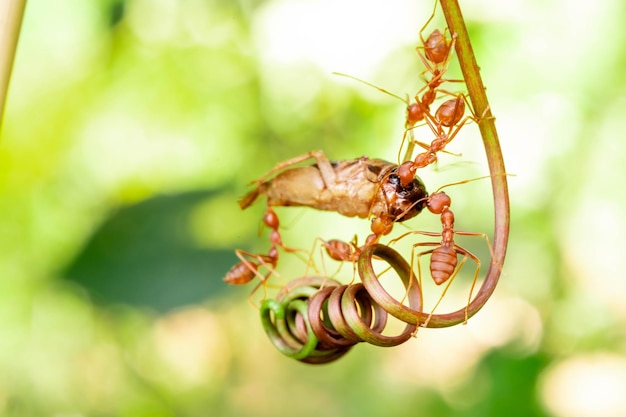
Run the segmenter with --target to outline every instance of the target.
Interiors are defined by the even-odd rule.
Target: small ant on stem
[[[410,140],[404,158],[408,163],[412,158],[413,150],[415,143],[427,151],[418,154],[413,162],[404,166],[401,172],[402,185],[407,185],[418,168],[424,167],[437,161],[436,153],[444,150],[445,146],[449,143],[469,120],[477,120],[474,114],[463,119],[466,106],[471,108],[465,95],[460,93],[454,94],[439,87],[445,82],[462,82],[462,80],[449,80],[444,78],[456,40],[456,34],[452,34],[450,42],[446,36],[437,29],[425,40],[422,34],[435,15],[436,3],[432,14],[420,31],[420,39],[423,45],[416,48],[419,57],[432,77],[416,94],[412,103],[389,91],[368,82],[344,73],[334,72],[334,74],[347,77],[367,85],[406,103],[405,129],[399,151],[399,159],[408,133]],[[434,132],[435,138],[430,145],[415,140],[413,136],[413,130],[422,120]],[[439,93],[449,95],[455,98],[444,101],[432,115],[430,108]],[[419,51],[423,49],[424,55]]]
[[[436,13],[437,5],[438,1],[435,1],[432,13],[429,18],[420,30],[419,34],[422,45],[415,48],[427,71],[431,73],[434,79],[442,76],[447,69],[451,56],[451,51],[454,50],[454,46],[456,41],[457,35],[453,33],[449,41],[446,36],[447,26],[442,33],[439,29],[435,29],[425,40],[423,34],[426,28],[433,19]],[[420,50],[424,50],[424,54],[420,53]]]
[[[411,136],[410,146],[406,153],[408,160],[412,152],[412,145],[415,143],[428,151],[418,155],[414,164],[413,177],[417,168],[424,167],[436,161],[436,152],[446,152],[444,148],[456,135],[462,126],[470,120],[477,119],[471,116],[461,121],[465,111],[467,99],[463,94],[456,94],[441,90],[437,90],[456,97],[442,103],[436,110],[434,115],[430,113],[430,103],[423,103],[416,95],[416,102],[408,104],[408,100],[403,99],[399,96],[383,88],[353,76],[335,71],[333,74],[349,78],[362,83],[400,100],[407,103],[407,110],[404,135],[399,150],[399,155],[408,134],[415,128],[418,122],[423,121],[430,127],[436,137],[430,145],[417,141]],[[448,134],[443,131],[442,127],[449,127]],[[405,180],[404,185],[409,184]],[[434,101],[434,94],[431,99]]]

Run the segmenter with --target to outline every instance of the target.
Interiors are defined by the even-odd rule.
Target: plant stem
[[[6,100],[10,78],[12,68],[23,15],[26,2],[26,0],[5,0],[0,2],[0,126],[1,126],[4,113],[4,108]]]
[[[510,211],[507,181],[505,168],[494,121],[479,71],[462,14],[457,0],[439,0],[449,29],[452,34],[458,34],[455,48],[470,98],[475,114],[479,119],[478,123],[487,157],[491,178],[494,202],[495,220],[493,249],[494,255],[484,282],[479,292],[469,307],[469,316],[473,315],[482,307],[493,292],[498,281],[505,258],[508,240],[510,223]]]

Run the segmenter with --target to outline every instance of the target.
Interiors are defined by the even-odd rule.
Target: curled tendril
[[[368,249],[365,256],[369,261],[362,262],[371,266],[371,255],[388,262],[399,275],[407,291],[408,307],[396,302],[390,302],[391,298],[381,287],[369,286],[375,290],[368,289],[364,282],[378,281],[372,269],[370,276],[361,283],[342,285],[332,279],[317,277],[306,277],[297,279],[291,282],[279,292],[276,299],[265,300],[261,306],[260,313],[263,326],[270,340],[281,353],[306,363],[326,363],[337,359],[347,352],[355,344],[365,342],[378,346],[389,347],[399,345],[409,339],[416,329],[418,321],[408,322],[401,334],[393,336],[383,334],[389,314],[402,319],[406,316],[398,311],[412,312],[408,317],[419,317],[422,306],[422,293],[407,263],[395,250],[383,245],[375,245]]]
[[[414,294],[419,292],[419,299],[422,300],[421,288],[415,278],[415,274],[410,274],[410,267],[399,253],[385,245],[377,244],[364,248],[358,260],[358,269],[362,282],[372,298],[382,306],[388,313],[404,322],[430,328],[437,328],[448,327],[462,323],[475,314],[483,306],[475,301],[484,295],[484,291],[491,290],[483,284],[474,299],[470,304],[466,314],[466,306],[452,313],[438,314],[426,314],[419,308],[415,308],[411,305],[410,301],[418,296]],[[407,295],[409,299],[409,307],[396,300],[384,289],[372,267],[372,259],[375,256],[388,262],[398,273],[407,289]],[[406,285],[410,279],[410,286]]]
[[[482,116],[478,124],[481,132],[491,174],[495,213],[495,226],[493,254],[486,276],[481,287],[469,305],[451,313],[441,314],[423,314],[422,291],[405,259],[393,249],[379,244],[365,247],[358,258],[358,268],[362,283],[343,285],[331,279],[316,277],[305,277],[293,281],[280,292],[275,300],[266,300],[261,307],[261,319],[265,330],[273,344],[284,354],[306,363],[316,364],[327,363],[338,359],[359,342],[366,342],[380,346],[394,346],[407,340],[418,326],[429,327],[447,327],[462,323],[481,309],[494,291],[500,275],[506,252],[509,232],[510,214],[508,190],[504,165],[494,122],[461,12],[457,0],[440,0],[450,32],[458,35],[455,48],[475,113]],[[394,299],[382,286],[372,266],[372,260],[374,256],[387,262],[396,272],[405,286],[408,306]],[[399,336],[388,336],[383,334],[389,314],[408,324]]]
[[[306,363],[321,364],[336,360],[348,351],[351,346],[337,346],[326,344],[320,344],[310,324],[307,301],[321,288],[331,288],[339,286],[338,282],[327,278],[315,277],[305,277],[293,281],[281,290],[276,299],[267,299],[261,304],[260,311],[261,321],[265,331],[270,340],[279,351],[287,356]]]

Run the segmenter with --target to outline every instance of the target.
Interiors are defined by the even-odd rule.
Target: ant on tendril
[[[435,310],[438,306],[447,292],[450,286],[466,262],[469,257],[476,265],[465,311],[465,322],[467,322],[470,303],[481,267],[481,260],[475,255],[455,242],[455,236],[466,236],[481,237],[486,241],[490,254],[493,263],[497,264],[492,246],[486,233],[459,231],[454,229],[455,216],[451,208],[451,198],[441,189],[487,178],[488,176],[453,183],[442,186],[426,198],[426,207],[431,213],[439,215],[442,228],[441,232],[421,231],[409,231],[391,240],[388,244],[393,244],[410,235],[421,235],[441,238],[440,242],[419,242],[412,245],[411,258],[411,271],[413,271],[414,261],[416,261],[418,271],[417,284],[422,289],[421,257],[430,255],[429,269],[431,277],[436,285],[447,283],[439,299],[435,304],[429,316],[421,326],[426,327]],[[422,247],[434,247],[416,254]],[[458,256],[462,257],[459,263]]]

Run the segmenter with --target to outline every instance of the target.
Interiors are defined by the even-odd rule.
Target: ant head
[[[411,161],[406,161],[397,168],[397,176],[400,180],[400,181],[403,186],[408,187],[412,183],[415,178],[415,174],[416,170],[414,163]]]
[[[435,192],[429,197],[427,205],[429,210],[430,211],[435,214],[441,214],[445,208],[451,206],[451,200],[449,196],[444,192]]]
[[[406,123],[407,127],[411,127],[415,125],[419,121],[424,119],[424,113],[420,105],[416,102],[407,105],[407,110]]]
[[[279,225],[279,220],[277,214],[268,206],[263,216],[263,220],[264,224],[268,226],[269,228],[274,230],[278,229]]]
[[[393,227],[393,221],[385,217],[380,216],[372,218],[371,228],[372,232],[377,236],[389,234]]]
[[[410,170],[406,163],[391,171],[389,175],[382,182],[381,187],[387,202],[387,213],[391,220],[395,222],[407,220],[419,214],[424,207],[426,203],[428,195],[424,184],[419,177],[414,176],[414,171],[410,175],[408,184],[405,185],[400,174],[400,169],[403,166]],[[405,173],[405,177],[409,175]]]

